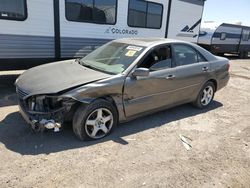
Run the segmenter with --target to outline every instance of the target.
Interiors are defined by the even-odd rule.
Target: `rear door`
[[[173,47],[173,52],[174,60],[176,67],[176,78],[175,83],[178,88],[178,90],[177,94],[179,98],[180,102],[190,102],[196,99],[197,96],[203,84],[208,80],[210,73],[211,69],[210,64],[197,50],[190,45],[186,44],[174,44]]]

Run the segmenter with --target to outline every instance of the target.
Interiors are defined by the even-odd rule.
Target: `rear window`
[[[14,20],[21,21],[25,20],[27,17],[27,7],[26,0],[0,0],[0,19]]]
[[[175,44],[173,50],[175,56],[175,60],[178,67],[179,66],[188,65],[200,62],[206,62],[206,60],[203,56],[190,46],[185,44]]]

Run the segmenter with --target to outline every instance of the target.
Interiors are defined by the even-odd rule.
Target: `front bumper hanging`
[[[48,112],[42,112],[28,111],[26,106],[24,103],[24,101],[20,100],[19,103],[19,110],[22,116],[28,124],[30,124],[33,130],[34,130],[37,132],[42,132],[46,129],[54,129],[54,132],[58,132],[61,129],[63,121],[63,116],[66,111],[66,107],[62,107],[58,109]],[[51,118],[54,117],[56,118]]]
[[[46,118],[49,117],[50,117],[56,114],[63,114],[63,113],[65,110],[65,108],[61,108],[52,112],[44,113],[46,112],[30,112],[28,111],[26,112],[24,105],[21,104],[21,100],[19,103],[19,110],[22,116],[27,123],[31,125],[32,129],[36,131],[37,132],[42,132],[46,129],[54,129],[54,132],[59,132],[62,126],[63,121],[61,118],[61,121],[57,121],[51,118]]]

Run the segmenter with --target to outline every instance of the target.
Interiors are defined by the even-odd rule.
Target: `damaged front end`
[[[20,89],[17,89],[17,93],[19,94],[19,105],[20,111],[25,120],[30,124],[31,124],[32,129],[36,131],[37,132],[41,132],[45,130],[46,129],[52,129],[55,131],[53,132],[58,132],[62,126],[63,123],[65,119],[67,113],[69,113],[72,107],[75,103],[75,101],[74,100],[70,98],[66,98],[58,96],[50,95],[38,95],[27,97],[20,96]]]

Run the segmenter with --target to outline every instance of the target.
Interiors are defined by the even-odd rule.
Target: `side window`
[[[177,66],[180,66],[192,64],[200,62],[202,62],[206,61],[206,59],[194,49],[191,46],[179,44],[177,44],[173,46],[173,53],[175,57],[175,61]]]
[[[130,0],[129,2],[128,21],[128,26],[132,27],[151,28],[156,29],[160,29],[162,24],[163,5],[162,4],[145,1],[139,0]]]
[[[248,41],[250,37],[250,31],[248,30],[243,30],[242,37],[243,42],[244,41]]]
[[[207,61],[201,54],[197,53],[198,58],[198,62],[206,62]]]
[[[115,24],[116,22],[117,2],[117,0],[65,0],[66,18],[67,20],[72,21],[83,22],[87,22],[101,24]]]
[[[147,20],[147,22],[146,27],[149,28],[153,28],[157,29],[161,28],[162,18],[163,6],[159,4],[153,3],[148,3]]]
[[[200,31],[199,33],[199,37],[202,37],[208,34],[207,33],[206,31]]]
[[[161,47],[155,50],[146,56],[142,63],[139,67],[147,68],[150,69],[151,73],[153,71],[163,70],[161,69],[167,69],[172,67],[172,61],[171,50],[170,46],[165,46],[167,47]]]
[[[20,21],[24,21],[27,17],[27,7],[26,0],[0,0],[0,19],[15,20]]]
[[[227,33],[224,32],[222,33],[221,34],[220,40],[226,40],[227,36]]]
[[[128,21],[128,25],[130,26],[139,27],[145,27],[146,25],[146,19],[147,3],[145,1],[131,0],[130,0],[129,5]]]

